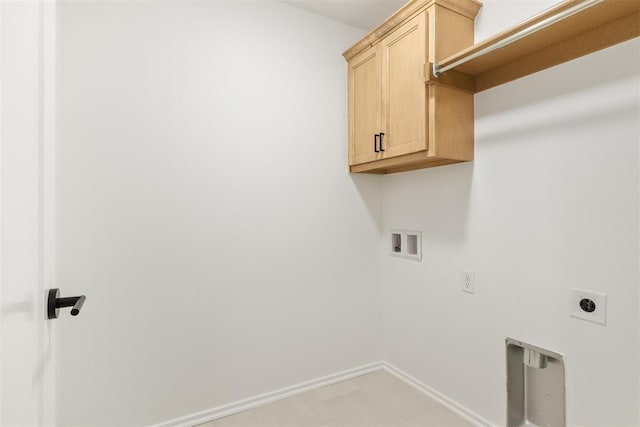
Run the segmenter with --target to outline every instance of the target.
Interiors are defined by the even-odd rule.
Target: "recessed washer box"
[[[421,261],[422,255],[421,231],[411,231],[392,229],[389,235],[389,250],[391,255],[419,261]]]
[[[405,257],[411,259],[419,261],[421,260],[422,253],[421,248],[422,248],[421,241],[421,232],[417,231],[407,231],[405,234]]]
[[[390,237],[390,254],[396,256],[401,257],[405,256],[404,250],[405,238],[405,232],[400,230],[391,230]]]

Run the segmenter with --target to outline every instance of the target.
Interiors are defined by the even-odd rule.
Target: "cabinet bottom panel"
[[[471,161],[474,159],[450,159],[439,157],[429,156],[427,152],[421,152],[398,157],[350,166],[350,173],[357,173],[388,174],[390,173],[403,172],[412,170],[439,166],[464,162]]]

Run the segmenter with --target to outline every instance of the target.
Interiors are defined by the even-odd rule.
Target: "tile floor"
[[[469,423],[417,390],[384,371],[377,371],[362,376],[304,393],[201,425],[201,427],[239,426],[246,427],[296,427],[311,426],[324,427],[365,426],[369,427],[406,426],[416,427],[421,426],[446,427],[471,426]]]

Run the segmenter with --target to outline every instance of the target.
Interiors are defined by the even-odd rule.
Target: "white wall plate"
[[[570,315],[575,318],[585,320],[603,325],[606,325],[607,295],[602,293],[575,288],[570,291]]]
[[[461,291],[471,294],[475,294],[475,275],[474,271],[470,270],[462,270],[462,280]]]

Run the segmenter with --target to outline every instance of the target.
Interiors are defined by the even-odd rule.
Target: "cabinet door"
[[[379,158],[375,136],[381,132],[381,67],[380,58],[376,47],[371,47],[351,60],[349,64],[349,150],[349,164],[354,165],[374,161]]]
[[[383,128],[383,156],[387,158],[427,150],[428,146],[427,136],[427,88],[424,78],[424,66],[427,61],[427,13],[423,12],[396,29],[381,42],[383,108],[382,112]]]

